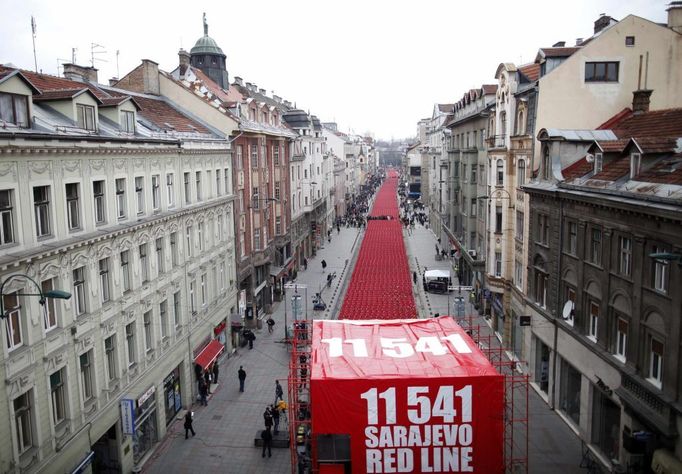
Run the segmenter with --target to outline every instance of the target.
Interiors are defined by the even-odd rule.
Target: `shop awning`
[[[202,368],[206,369],[214,362],[224,349],[224,346],[217,340],[212,340],[199,354],[195,359],[195,363],[200,365]]]

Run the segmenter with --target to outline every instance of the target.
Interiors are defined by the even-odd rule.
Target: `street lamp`
[[[498,200],[509,199],[509,204],[508,208],[510,209],[514,208],[513,200],[511,194],[506,189],[502,188],[497,188],[492,191],[490,195],[478,196],[475,198],[478,200],[494,199]],[[507,196],[501,196],[501,194],[505,194]]]
[[[0,319],[8,318],[10,313],[6,313],[4,307],[4,289],[7,284],[14,279],[21,278],[31,282],[37,289],[39,293],[15,293],[19,296],[38,296],[40,305],[44,305],[47,299],[62,299],[67,300],[71,298],[71,293],[59,289],[55,289],[44,292],[38,283],[29,276],[22,274],[14,274],[5,279],[0,286]]]

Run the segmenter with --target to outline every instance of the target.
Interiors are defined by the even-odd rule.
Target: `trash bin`
[[[258,318],[257,321],[257,326],[256,324],[257,329],[262,329],[263,323],[263,322],[262,318]]]

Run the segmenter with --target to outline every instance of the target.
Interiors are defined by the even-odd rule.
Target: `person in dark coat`
[[[272,413],[269,406],[267,406],[263,414],[265,428],[268,429],[272,428],[273,424],[273,418]]]
[[[275,405],[273,405],[270,411],[272,415],[272,419],[274,424],[274,429],[273,434],[277,435],[280,419],[280,413],[278,409]]]
[[[269,428],[266,429],[261,432],[261,437],[263,441],[263,444],[262,457],[265,457],[266,447],[268,452],[268,457],[271,457],[271,453],[272,435]]]
[[[200,401],[201,405],[207,406],[207,401],[208,391],[206,383],[204,379],[202,377],[199,382],[199,387]]]
[[[207,394],[211,394],[210,388],[211,382],[211,371],[208,369],[204,371],[204,381],[206,386]]]
[[[275,404],[276,404],[278,400],[283,400],[283,389],[281,385],[277,379],[275,382],[275,393],[276,397],[275,400]]]
[[[241,365],[238,371],[238,375],[240,387],[239,391],[244,393],[244,386],[246,377],[246,373],[242,366]]]
[[[413,271],[413,284],[416,284],[417,282],[417,272],[415,271]]]
[[[219,366],[217,361],[216,361],[213,366],[213,371],[212,369],[213,375],[213,381],[216,385],[218,382],[219,370]]]
[[[326,270],[327,264],[325,260],[323,259],[321,262],[321,264],[323,272]]]
[[[193,419],[192,412],[188,410],[184,418],[185,438],[188,439],[188,435],[191,430],[191,432],[193,437],[194,437],[196,433],[193,429]]]

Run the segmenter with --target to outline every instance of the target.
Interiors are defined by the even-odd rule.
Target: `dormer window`
[[[603,154],[601,153],[595,153],[594,158],[594,173],[595,175],[601,172],[603,168]]]
[[[95,108],[96,107],[82,104],[77,104],[77,124],[80,128],[93,131],[96,130],[95,125]]]
[[[28,100],[27,96],[5,93],[0,93],[0,121],[7,123],[11,123],[24,128],[28,127]]]
[[[120,123],[121,131],[128,133],[135,134],[135,113],[131,111],[121,111],[121,116]]]
[[[630,179],[633,179],[640,173],[641,157],[640,153],[632,153],[630,159]]]

